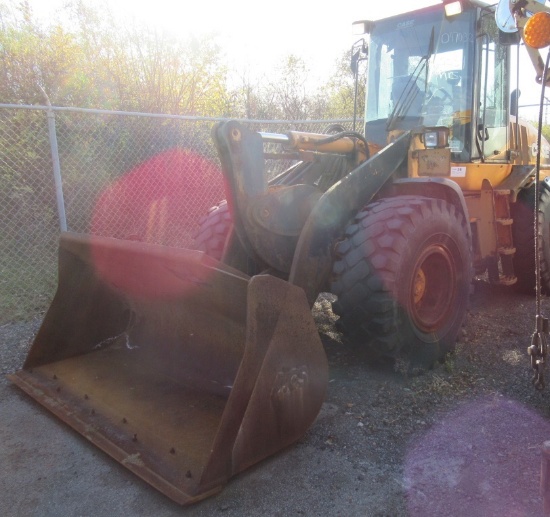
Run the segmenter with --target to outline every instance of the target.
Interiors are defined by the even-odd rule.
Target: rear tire
[[[535,294],[535,264],[534,241],[534,218],[535,198],[534,185],[531,188],[522,190],[518,195],[516,202],[511,207],[511,215],[513,220],[512,233],[514,245],[516,252],[513,258],[514,272],[517,278],[517,283],[513,286],[516,291],[527,294]]]
[[[227,239],[230,233],[232,226],[232,217],[226,200],[223,200],[217,205],[211,208],[206,215],[201,218],[199,222],[199,228],[194,237],[195,248],[218,260],[221,260]]]
[[[413,196],[400,196],[381,200],[367,206],[346,229],[344,239],[337,243],[335,250],[337,258],[333,266],[332,292],[339,297],[333,304],[333,311],[339,316],[338,325],[351,343],[369,347],[377,355],[405,358],[414,366],[428,367],[454,349],[457,337],[467,310],[472,275],[471,248],[465,217],[455,206],[443,200]]]
[[[513,220],[512,232],[516,252],[514,256],[514,272],[518,280],[515,285],[517,291],[527,294],[535,295],[535,262],[534,225],[535,189],[534,185],[529,188],[522,190],[519,194],[516,202],[511,208],[511,213]],[[539,214],[538,218],[542,237],[538,245],[541,250],[541,290],[546,294],[550,294],[550,191],[543,181],[540,186]]]
[[[546,181],[541,184],[539,206],[538,220],[541,230],[542,237],[540,240],[539,245],[541,248],[541,259],[540,263],[541,269],[541,285],[542,291],[546,294],[550,294],[550,191]]]

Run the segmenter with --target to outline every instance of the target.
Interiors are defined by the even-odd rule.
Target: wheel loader
[[[200,220],[195,251],[92,235],[62,234],[59,246],[59,287],[21,371],[10,376],[14,383],[108,454],[175,501],[187,505],[217,492],[231,476],[300,439],[319,413],[328,384],[327,361],[310,309],[321,292],[333,293],[339,328],[348,342],[381,357],[400,358],[425,368],[452,351],[466,312],[473,275],[486,275],[489,281],[534,291],[534,186],[536,182],[536,129],[519,119],[512,96],[510,55],[520,43],[515,32],[502,32],[503,23],[495,8],[467,0],[434,6],[385,19],[360,23],[367,32],[362,50],[368,51],[366,107],[363,132],[341,131],[318,134],[291,131],[281,134],[254,132],[238,121],[221,122],[212,131],[226,185],[226,199]],[[544,140],[541,151],[542,282],[550,290],[550,146]],[[265,163],[279,158],[295,164],[268,180]]]

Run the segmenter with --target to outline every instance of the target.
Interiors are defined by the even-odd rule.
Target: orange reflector
[[[545,12],[539,12],[530,17],[526,23],[524,29],[524,42],[529,46],[538,49],[548,46],[550,43],[550,14]]]

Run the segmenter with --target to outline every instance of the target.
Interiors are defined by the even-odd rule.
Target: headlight
[[[437,128],[439,129],[428,130],[423,133],[423,142],[426,148],[440,148],[447,147],[448,143],[448,136],[449,132],[448,128]]]
[[[352,23],[352,31],[353,35],[362,35],[371,33],[375,22],[368,20],[359,20],[361,21],[356,21]]]
[[[445,13],[446,17],[450,17],[455,16],[462,13],[463,11],[462,3],[458,0],[444,0]]]

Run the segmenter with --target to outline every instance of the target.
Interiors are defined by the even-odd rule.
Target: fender
[[[520,191],[530,186],[534,180],[536,175],[536,167],[531,164],[526,165],[514,165],[509,176],[501,183],[499,184],[497,188],[502,189],[509,189],[511,192],[511,202],[515,202]]]

